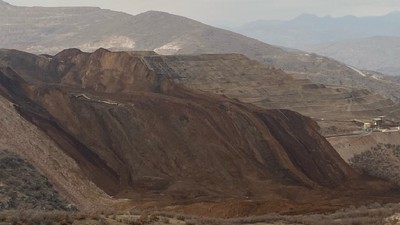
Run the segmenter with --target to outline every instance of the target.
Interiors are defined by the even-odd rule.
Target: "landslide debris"
[[[108,194],[116,198],[131,199],[136,204],[156,201],[158,205],[193,204],[174,209],[196,214],[219,213],[225,216],[232,216],[237,211],[241,216],[258,205],[254,200],[261,201],[257,213],[280,211],[287,212],[300,205],[302,210],[319,207],[317,203],[305,206],[303,202],[312,202],[325,194],[327,199],[338,197],[331,189],[346,191],[348,181],[358,180],[368,188],[356,172],[346,164],[327,141],[318,132],[318,125],[311,119],[289,110],[268,110],[213,94],[189,89],[177,83],[171,76],[157,73],[144,57],[147,53],[110,52],[101,48],[93,53],[85,53],[75,49],[68,49],[54,56],[37,56],[13,50],[0,50],[0,93],[12,102],[23,117],[42,129],[67,155],[75,160],[85,176]],[[377,181],[386,192],[390,185]],[[213,203],[214,212],[206,212]],[[270,208],[270,203],[279,203]],[[329,199],[323,203],[329,205]]]

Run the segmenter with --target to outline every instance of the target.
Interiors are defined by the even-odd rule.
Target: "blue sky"
[[[400,10],[400,0],[28,0],[4,0],[11,4],[21,6],[97,6],[103,8],[126,12],[134,15],[149,10],[154,10],[163,11],[191,18],[208,24],[220,26],[236,26],[255,20],[266,19],[270,20],[275,19],[285,20],[293,18],[303,13],[309,13],[324,16],[328,15],[335,16],[353,15],[358,16],[383,15],[395,10]]]

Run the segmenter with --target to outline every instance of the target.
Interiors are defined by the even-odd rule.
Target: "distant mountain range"
[[[390,75],[400,75],[400,66],[399,62],[400,52],[400,37],[394,37],[377,36],[373,37],[343,41],[323,44],[311,46],[307,48],[309,51],[324,55],[357,67],[369,70],[379,71],[379,72]]]
[[[303,52],[294,52],[285,50],[233,32],[217,28],[183,17],[161,12],[150,11],[134,16],[128,14],[92,7],[47,8],[43,7],[19,7],[6,5],[0,8],[0,48],[13,48],[34,53],[41,53],[54,54],[66,48],[79,48],[85,51],[93,51],[100,47],[117,50],[151,50],[161,54],[186,54],[209,53],[240,53],[264,63],[290,71],[305,73],[318,73],[322,71],[327,74],[337,74],[339,70],[347,70],[347,73],[355,73],[344,65],[323,57],[307,54]],[[321,63],[312,63],[320,60]]]
[[[343,85],[359,88],[366,88],[396,100],[400,98],[400,93],[396,84],[385,83],[380,80],[362,77],[358,71],[344,64],[329,58],[296,50],[280,48],[233,32],[217,28],[183,17],[161,12],[150,11],[135,16],[124,13],[92,7],[18,7],[2,2],[0,9],[0,48],[16,49],[39,54],[54,54],[66,48],[78,48],[84,51],[93,51],[101,47],[114,50],[138,50],[154,51],[160,54],[172,55],[177,54],[224,53],[238,53],[243,54],[252,59],[284,70],[302,77],[326,84]]]
[[[271,44],[304,50],[327,56],[359,68],[375,71],[391,75],[400,75],[400,67],[396,61],[400,56],[399,44],[400,36],[400,12],[396,11],[383,16],[358,17],[348,16],[335,18],[330,16],[324,17],[319,17],[314,15],[306,14],[301,15],[289,21],[257,21],[246,24],[233,30],[245,35]]]
[[[333,42],[377,36],[400,36],[400,11],[395,11],[383,16],[357,17],[353,16],[337,17],[320,17],[309,14],[303,14],[289,21],[268,21],[262,20],[249,23],[232,30],[243,34],[274,45],[289,47],[298,49],[302,49],[306,46],[321,44],[329,42]]]

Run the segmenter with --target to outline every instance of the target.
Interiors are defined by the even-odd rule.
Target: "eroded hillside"
[[[0,56],[0,93],[14,104],[15,109],[27,120],[39,127],[70,158],[79,166],[79,175],[86,177],[108,194],[117,199],[130,199],[135,201],[124,203],[132,206],[155,200],[157,205],[190,204],[174,208],[188,213],[209,214],[209,207],[216,209],[210,214],[217,215],[223,208],[226,216],[246,214],[256,207],[255,200],[262,205],[255,213],[260,214],[273,211],[285,212],[314,210],[320,207],[339,207],[330,205],[330,199],[339,199],[343,196],[354,196],[352,186],[361,181],[367,189],[359,190],[350,202],[364,201],[361,195],[374,192],[377,197],[382,189],[388,191],[391,186],[381,181],[371,181],[377,188],[370,190],[367,183],[343,161],[331,146],[317,131],[318,127],[314,121],[295,112],[287,110],[267,110],[216,95],[189,89],[175,82],[172,74],[168,75],[157,73],[144,57],[147,53],[114,53],[101,49],[93,53],[84,53],[76,49],[70,49],[53,56],[37,56],[13,50],[2,50]],[[45,174],[51,176],[50,169],[39,163]],[[345,205],[349,203],[346,197],[338,205]],[[273,202],[280,202],[275,207],[266,207]],[[311,202],[306,207],[300,202]],[[320,199],[324,192],[326,197]]]

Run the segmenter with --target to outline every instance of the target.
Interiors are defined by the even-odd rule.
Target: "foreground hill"
[[[115,200],[123,199],[125,207],[157,201],[153,204],[164,206],[186,204],[175,208],[187,212],[222,216],[247,215],[256,206],[258,213],[272,212],[311,211],[321,207],[336,208],[329,201],[336,198],[340,205],[363,201],[363,195],[374,193],[378,202],[383,191],[390,191],[388,185],[380,181],[366,182],[346,164],[329,144],[317,131],[317,124],[310,119],[288,110],[267,110],[215,95],[188,89],[174,82],[173,77],[155,72],[141,53],[113,53],[101,49],[91,54],[72,49],[61,52],[53,57],[41,56],[10,50],[1,50],[0,94],[14,104],[16,110],[26,119],[44,131],[50,140],[55,142],[63,152],[65,160],[47,167],[42,163],[37,163],[52,180],[57,180],[56,173],[65,169],[62,165],[72,159],[80,167],[73,172],[86,177]],[[13,138],[13,133],[6,132],[11,137],[1,141],[12,147],[21,141]],[[81,199],[73,198],[78,206],[83,205],[87,199],[84,191],[80,191]],[[76,197],[77,186],[62,190],[68,196]],[[67,185],[71,182],[81,182],[79,189],[85,190],[87,184],[78,180],[61,180]],[[65,170],[64,176],[69,177],[69,172]],[[28,142],[26,147],[35,146]],[[324,192],[325,199],[319,199]],[[11,147],[10,151],[20,151]],[[216,210],[209,212],[211,206]],[[376,186],[372,190],[369,185]]]

